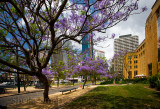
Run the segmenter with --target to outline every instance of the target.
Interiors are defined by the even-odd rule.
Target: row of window
[[[129,79],[132,78],[132,71],[129,71],[128,73],[128,77]],[[138,71],[134,71],[134,76],[138,75]]]
[[[139,54],[139,58],[140,57],[145,54],[145,51],[143,51]]]
[[[128,66],[128,69],[132,69],[132,66]],[[136,66],[135,64],[134,68],[138,68],[137,64]]]
[[[145,46],[145,44],[143,44],[138,50],[137,52],[140,52]]]
[[[116,43],[121,43],[119,42],[124,43],[122,42],[126,43],[130,42],[129,43],[131,42],[134,43],[138,43],[138,39],[129,38],[131,39],[126,39],[122,40],[122,39],[115,40]]]
[[[138,63],[138,60],[136,60],[135,59],[134,64]],[[132,64],[132,61],[128,61],[129,64]]]

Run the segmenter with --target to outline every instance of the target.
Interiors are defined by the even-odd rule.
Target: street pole
[[[18,93],[20,93],[20,82],[19,75],[19,71],[17,69],[17,81],[18,89]],[[18,47],[16,47],[16,51],[17,57],[16,55],[17,67],[18,65]]]

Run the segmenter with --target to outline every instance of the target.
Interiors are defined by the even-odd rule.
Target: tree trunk
[[[57,76],[57,87],[59,87],[59,78]]]
[[[83,86],[82,90],[83,88],[84,90],[85,83],[86,85],[87,78],[86,76]]]
[[[24,91],[26,91],[26,84],[24,80]]]
[[[74,75],[73,77],[73,87],[74,85]]]
[[[95,86],[96,84],[96,75],[95,77]]]
[[[50,100],[48,95],[49,89],[48,79],[44,84],[44,94],[43,92],[44,96],[44,102],[49,102]]]
[[[92,86],[94,84],[94,80],[92,78]]]
[[[43,83],[44,87],[44,91],[43,95],[44,99],[44,102],[49,102],[50,100],[48,95],[49,89],[49,85],[48,80],[46,76],[42,74],[41,74],[37,76],[39,80]]]

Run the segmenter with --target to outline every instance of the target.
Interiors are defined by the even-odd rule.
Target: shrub
[[[136,78],[134,79],[126,79],[121,81],[117,80],[116,79],[116,84],[121,84],[134,83],[132,84],[139,83],[148,84],[149,83],[147,78]],[[109,80],[107,80],[101,83],[101,85],[108,84],[113,84],[113,79]]]
[[[124,81],[118,81],[118,84],[126,84],[126,81],[122,80]],[[117,83],[117,82],[116,81],[116,83]]]
[[[136,78],[132,79],[128,79],[122,80],[126,83],[134,83],[132,84],[140,83],[147,84],[148,82],[147,78]]]
[[[159,90],[160,92],[160,78],[158,78],[158,80],[156,82],[156,86],[157,90]]]
[[[107,80],[105,81],[100,83],[100,85],[111,84],[113,84],[113,80]]]
[[[159,86],[159,82],[158,82],[160,78],[160,75],[158,74],[155,75],[150,77],[149,79],[149,83],[151,88],[156,88],[157,86],[158,84]]]

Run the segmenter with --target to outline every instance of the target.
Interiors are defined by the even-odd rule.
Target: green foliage
[[[6,30],[2,29],[0,29],[0,36],[6,36],[8,33]],[[2,38],[3,37],[1,37],[1,38]]]
[[[113,84],[113,79],[109,79],[111,80],[107,80],[105,81],[100,83],[100,85],[111,84]]]
[[[108,79],[106,77],[102,77],[101,79],[102,81],[106,81]]]
[[[148,84],[148,79],[146,78],[135,78],[133,79],[126,79],[122,81],[125,81],[127,83],[133,83],[134,84],[139,83]]]
[[[81,15],[85,15],[86,12],[85,11],[81,11]]]
[[[123,80],[115,79],[116,80],[116,84],[124,84],[133,83],[134,84],[139,83],[148,84],[149,83],[147,78],[136,78],[134,79],[127,79]],[[109,84],[113,84],[113,79],[108,79],[110,80],[107,80],[101,83],[101,85]]]
[[[156,86],[157,85],[156,87],[158,91],[159,90],[160,92],[160,79],[159,78],[156,82]]]
[[[151,88],[156,88],[157,86],[158,84],[159,86],[159,82],[158,82],[160,79],[160,75],[158,74],[155,75],[150,77],[149,79],[149,83]]]

